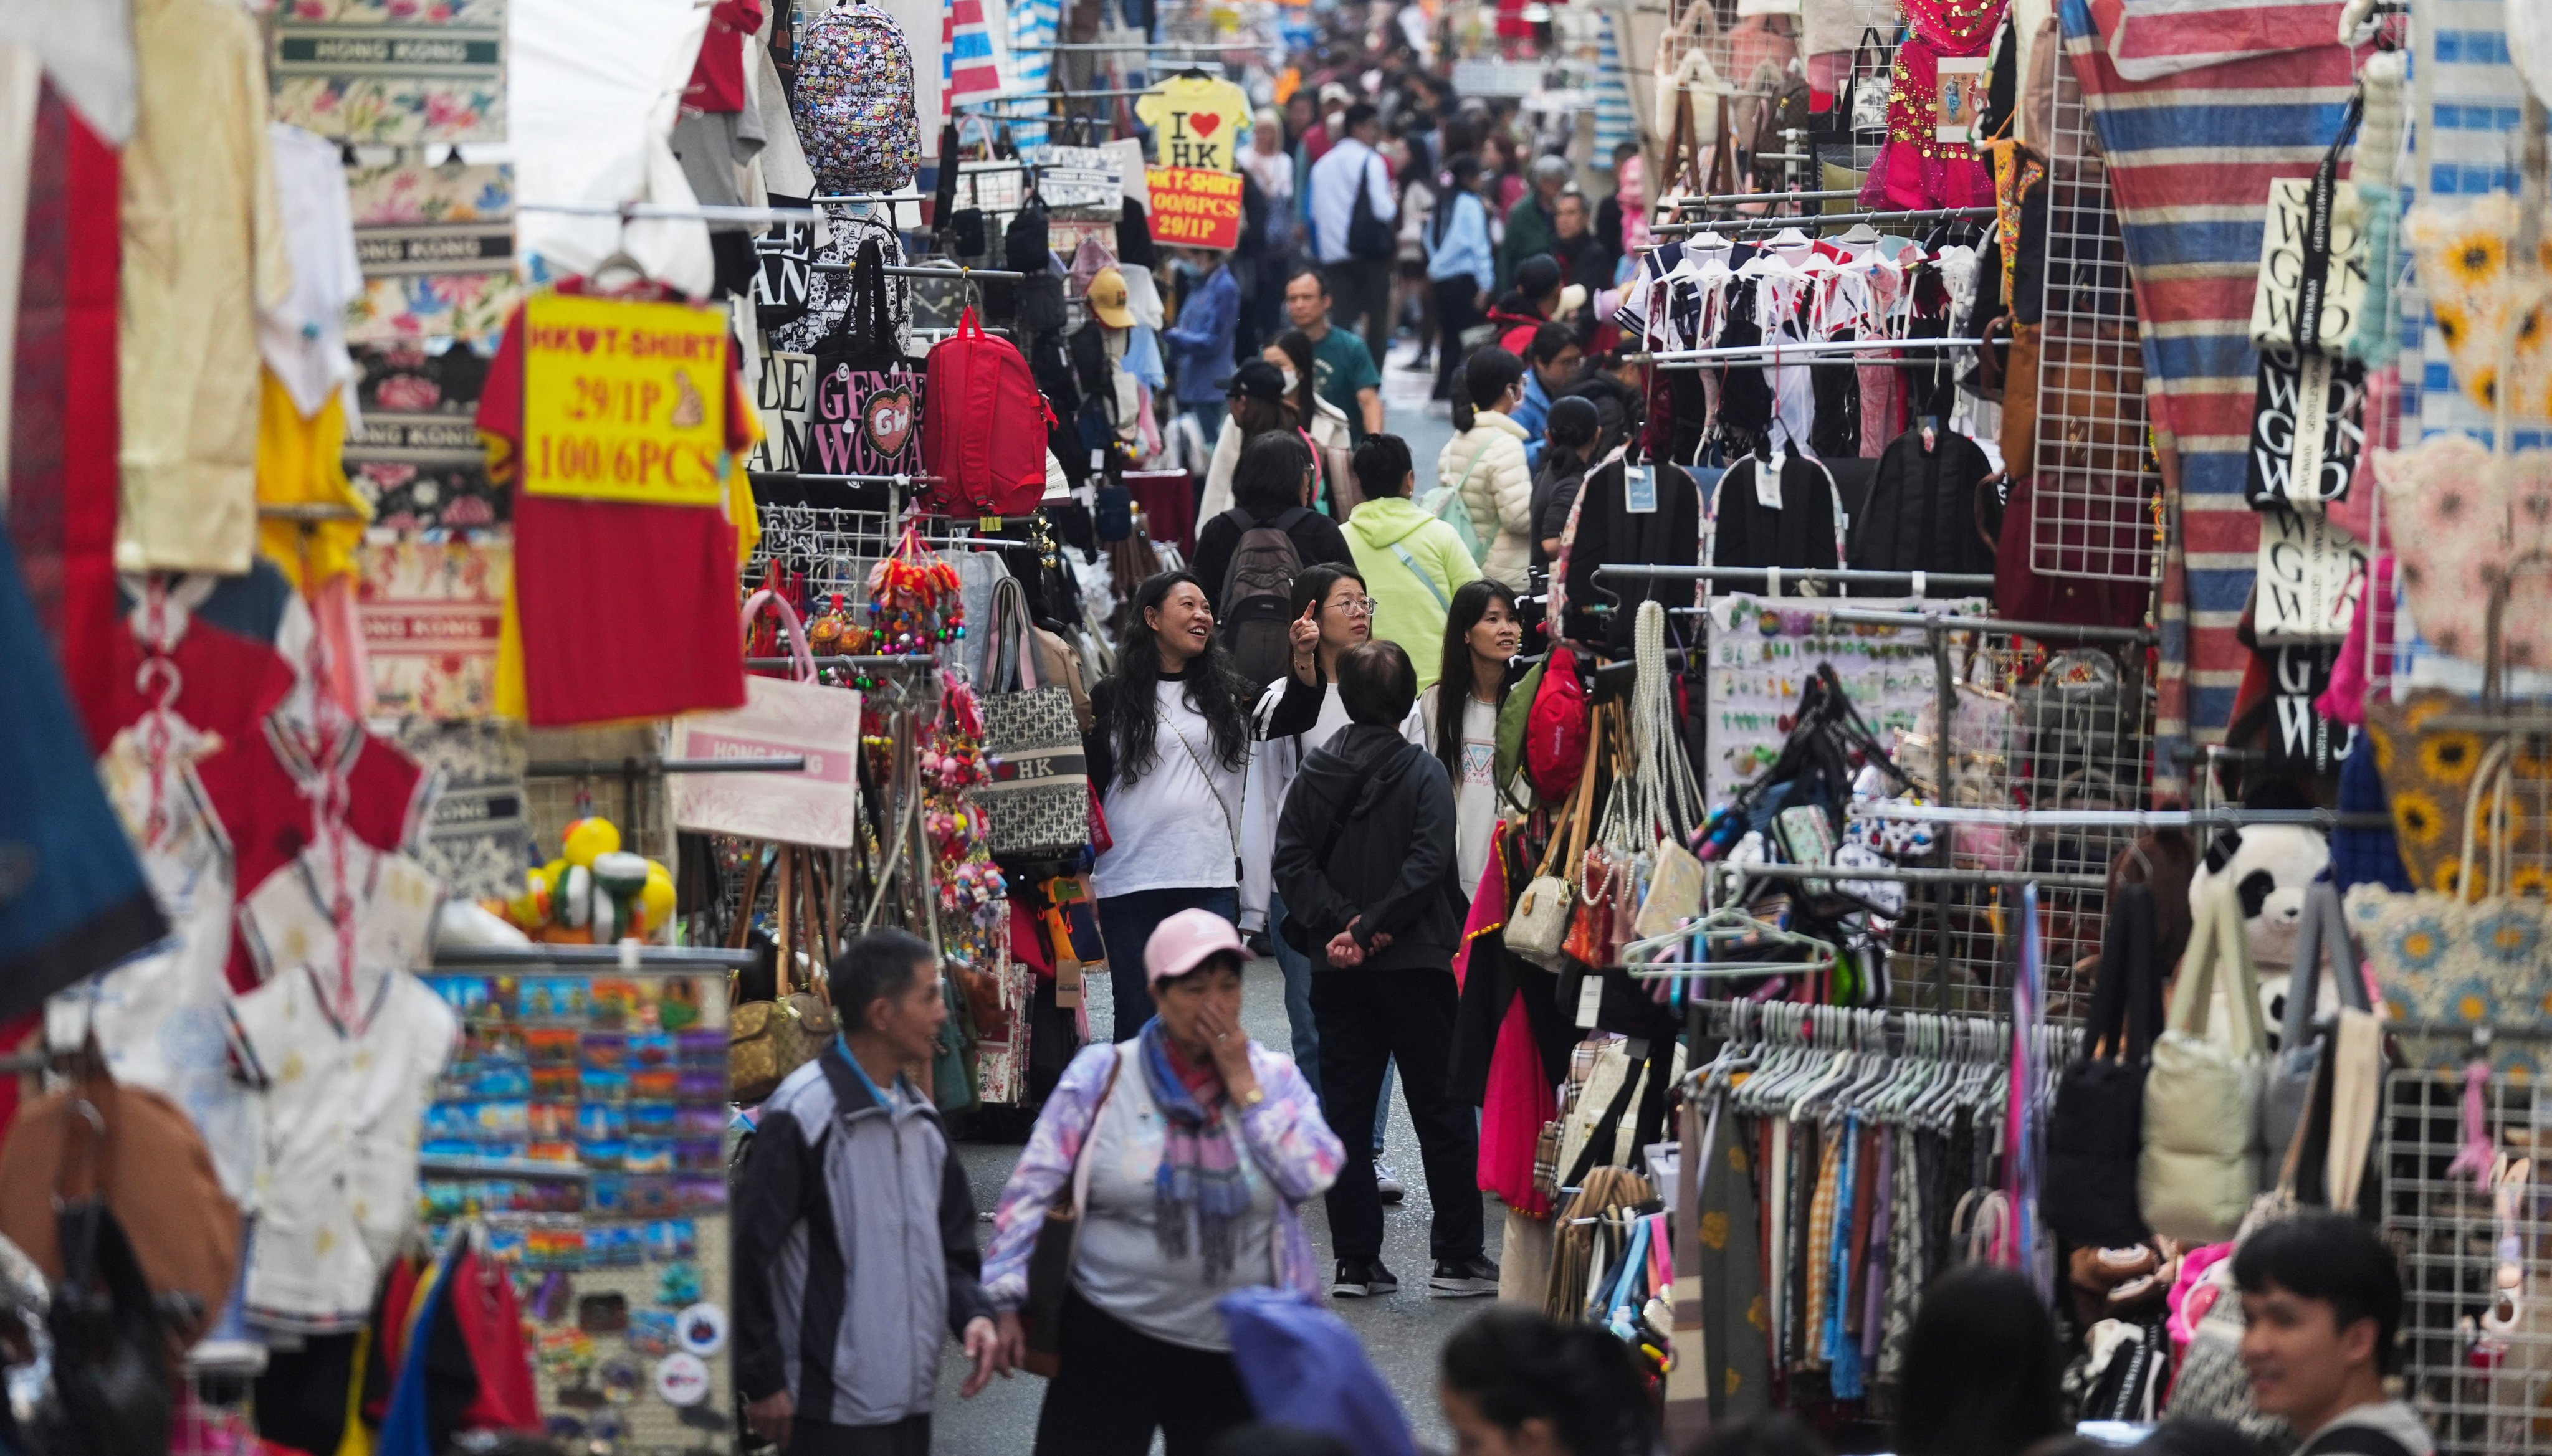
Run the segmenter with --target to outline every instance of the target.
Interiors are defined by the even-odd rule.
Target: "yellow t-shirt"
[[[1238,85],[1221,78],[1178,76],[1140,97],[1135,105],[1136,117],[1155,132],[1156,164],[1165,167],[1182,167],[1233,171],[1237,134],[1249,124],[1252,115],[1246,95]]]

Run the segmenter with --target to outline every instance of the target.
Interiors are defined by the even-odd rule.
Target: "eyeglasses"
[[[1338,610],[1351,617],[1373,618],[1378,615],[1378,602],[1368,597],[1359,597],[1334,604]]]

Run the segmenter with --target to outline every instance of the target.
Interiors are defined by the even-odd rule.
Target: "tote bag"
[[[2083,1055],[2061,1075],[2047,1130],[2048,1175],[2043,1184],[2042,1204],[2049,1227],[2070,1244],[2116,1249],[2140,1243],[2148,1234],[2138,1206],[2137,1180],[2144,1124],[2143,1102],[2152,1048],[2161,1030],[2163,1005],[2158,961],[2160,932],[2152,889],[2143,884],[2123,884],[2108,911]]]
[[[816,351],[812,417],[801,470],[831,474],[920,475],[923,471],[920,425],[926,376],[896,345],[884,248],[874,238],[862,244],[850,279],[851,305],[842,335]]]
[[[804,769],[797,773],[768,772],[668,775],[672,813],[676,829],[836,849],[854,847],[860,817],[857,776],[862,697],[856,690],[820,685],[799,616],[786,601],[766,589],[749,598],[742,613],[746,631],[765,605],[778,609],[796,667],[795,680],[749,675],[743,708],[677,719],[669,733],[667,756],[679,759],[804,757]]]
[[[991,781],[976,788],[976,798],[987,819],[992,853],[1006,865],[1076,860],[1091,839],[1092,797],[1081,731],[1071,692],[1062,685],[1040,685],[1023,590],[1017,579],[1006,577],[995,586],[986,653],[986,686],[981,698],[985,747]]]
[[[2196,1245],[2228,1238],[2239,1226],[2260,1187],[2259,1100],[2267,1057],[2256,983],[2235,886],[2226,884],[2210,894],[2199,915],[2173,993],[2169,1025],[2155,1045],[2144,1096],[2144,1141],[2139,1167],[2139,1202],[2146,1222],[2155,1233]],[[2208,1018],[2218,976],[2224,976],[2234,1038],[2229,1048],[2208,1038]]]
[[[2326,960],[2343,1007],[2363,1011],[2371,1010],[2338,888],[2328,881],[2317,882],[2308,888],[2286,995],[2280,1051],[2268,1071],[2261,1103],[2262,1143],[2265,1148],[2288,1147],[2304,1117],[2318,1064],[2324,1055],[2322,1029],[2313,1024],[2321,971]]]

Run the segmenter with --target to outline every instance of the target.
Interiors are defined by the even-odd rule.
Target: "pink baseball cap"
[[[1157,926],[1145,948],[1143,958],[1148,987],[1188,974],[1214,955],[1226,952],[1245,960],[1246,952],[1234,925],[1209,909],[1191,908],[1174,913]]]

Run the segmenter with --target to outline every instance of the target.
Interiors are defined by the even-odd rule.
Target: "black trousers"
[[[1449,969],[1367,971],[1315,968],[1312,1000],[1319,1036],[1324,1115],[1345,1147],[1346,1161],[1326,1196],[1333,1246],[1339,1260],[1376,1258],[1382,1250],[1383,1214],[1372,1162],[1373,1123],[1385,1065],[1397,1058],[1400,1084],[1417,1134],[1434,1216],[1431,1232],[1431,1253],[1438,1261],[1479,1255],[1483,1250],[1483,1214],[1478,1184],[1478,1124],[1473,1110],[1450,1095],[1447,1075],[1459,992]]]
[[[809,1420],[801,1416],[794,1420],[789,1456],[929,1456],[931,1441],[931,1415],[925,1411],[886,1425],[852,1426]]]
[[[1142,1333],[1089,1302],[1075,1289],[1066,1296],[1058,1341],[1060,1369],[1048,1388],[1038,1422],[1033,1456],[1147,1456],[1156,1429],[1163,1435],[1168,1456],[1203,1456],[1223,1432],[1255,1421],[1256,1414],[1231,1355],[1173,1344]]]
[[[1384,365],[1392,332],[1391,303],[1394,260],[1350,259],[1325,265],[1332,290],[1331,325],[1362,334],[1377,370]]]
[[[1475,278],[1466,273],[1452,278],[1433,281],[1438,322],[1437,364],[1432,398],[1448,399],[1453,372],[1465,356],[1459,335],[1483,321],[1483,316],[1477,304],[1477,284]]]

